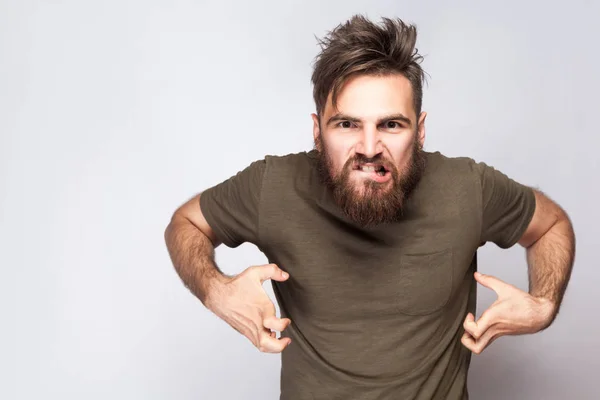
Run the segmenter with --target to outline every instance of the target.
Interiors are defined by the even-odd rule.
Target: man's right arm
[[[205,218],[199,206],[201,193],[185,203],[174,212],[164,234],[167,248],[174,267],[186,287],[206,306],[207,294],[214,285],[224,281],[225,276],[219,269],[214,260],[214,251],[221,243],[217,238]]]
[[[274,305],[262,287],[263,282],[269,279],[284,282],[290,277],[275,264],[252,266],[236,276],[227,276],[220,271],[214,260],[215,248],[222,244],[202,213],[200,202],[201,193],[188,201],[175,211],[165,231],[165,240],[173,264],[184,285],[210,310],[247,338],[262,352],[277,353],[283,351],[291,342],[290,338],[277,338],[275,331],[283,332],[292,321],[288,318],[277,318]]]

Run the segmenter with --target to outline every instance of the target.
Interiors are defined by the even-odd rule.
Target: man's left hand
[[[497,300],[482,314],[476,322],[472,312],[468,314],[463,324],[465,332],[461,340],[462,344],[473,352],[479,354],[497,338],[504,335],[515,335],[536,333],[546,328],[552,321],[554,310],[554,306],[550,300],[535,297],[491,275],[485,275],[475,272],[475,279],[484,286],[495,291],[498,296]]]

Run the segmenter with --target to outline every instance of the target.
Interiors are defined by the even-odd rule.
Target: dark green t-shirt
[[[427,165],[422,179],[406,204],[404,215],[400,222],[366,229],[348,220],[334,202],[328,189],[321,184],[316,168],[317,153],[313,150],[282,156],[265,156],[225,181],[203,192],[200,200],[202,212],[217,236],[226,246],[236,247],[245,242],[254,243],[269,260],[291,275],[286,282],[271,282],[282,314],[293,322],[282,335],[292,337],[293,343],[282,352],[281,400],[338,399],[392,400],[468,399],[466,381],[471,352],[461,344],[462,324],[468,312],[476,312],[476,283],[473,274],[477,267],[476,249],[490,240],[505,249],[517,243],[531,219],[536,206],[533,191],[491,167],[468,158],[449,158],[437,152],[427,152]]]

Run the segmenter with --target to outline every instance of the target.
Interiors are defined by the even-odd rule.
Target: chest
[[[466,209],[462,209],[456,202],[425,208],[398,223],[371,230],[359,229],[309,203],[295,205],[293,211],[282,208],[271,214],[263,234],[269,244],[263,250],[268,258],[290,274],[290,279],[286,284],[286,295],[297,311],[313,317],[329,320],[394,315],[398,312],[409,315],[425,315],[441,310],[463,285],[478,246],[478,219]]]

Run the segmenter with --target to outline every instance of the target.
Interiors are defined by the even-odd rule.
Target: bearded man
[[[516,182],[491,166],[468,157],[452,157],[424,150],[426,112],[421,110],[424,73],[416,45],[416,28],[398,19],[385,18],[379,25],[362,16],[355,16],[323,37],[312,75],[316,113],[312,115],[314,149],[278,156],[268,154],[219,184],[206,189],[178,208],[164,234],[173,265],[184,283],[205,306],[246,337],[261,351],[281,353],[281,400],[336,399],[467,399],[467,375],[472,352],[479,353],[499,336],[536,333],[550,325],[556,317],[570,276],[574,255],[574,234],[566,212],[539,191]],[[494,277],[477,273],[477,249],[489,241],[505,249],[518,243],[526,249],[531,289],[527,293]],[[222,243],[233,249],[244,242],[254,243],[269,261],[268,265],[251,266],[236,276],[225,275],[214,263],[214,249]],[[499,299],[475,321],[477,282],[496,291]],[[261,284],[270,279],[281,313],[280,317]]]

